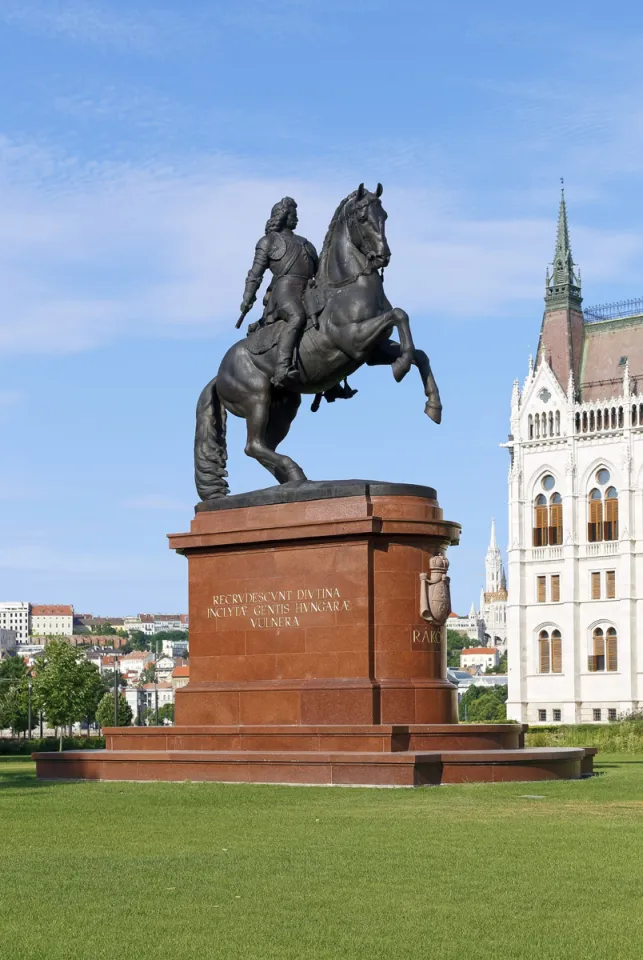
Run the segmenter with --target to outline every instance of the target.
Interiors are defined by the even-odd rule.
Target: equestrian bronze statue
[[[361,186],[341,202],[329,225],[319,260],[312,243],[293,233],[297,220],[295,201],[287,197],[274,206],[263,237],[257,245],[253,265],[247,278],[238,327],[251,307],[266,269],[272,272],[272,280],[264,299],[264,313],[260,322],[250,325],[247,337],[234,344],[225,354],[215,378],[204,388],[198,401],[195,443],[195,477],[198,494],[203,501],[227,495],[226,410],[247,421],[246,454],[258,460],[281,483],[306,481],[304,471],[294,460],[275,450],[286,436],[301,404],[301,394],[314,395],[313,410],[324,396],[329,401],[354,395],[345,379],[363,365],[390,365],[396,381],[401,381],[413,364],[418,368],[426,395],[425,414],[440,424],[442,406],[427,354],[414,347],[408,316],[402,308],[392,308],[384,292],[382,276],[391,256],[385,233],[386,214],[381,203],[382,185],[373,193]],[[398,331],[399,342],[390,339],[394,327]]]

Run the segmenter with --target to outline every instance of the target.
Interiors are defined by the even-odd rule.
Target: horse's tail
[[[226,496],[229,492],[226,467],[227,457],[226,434],[226,410],[221,401],[216,389],[216,376],[202,391],[197,404],[194,456],[195,468],[195,480],[197,491],[202,500],[208,500]]]

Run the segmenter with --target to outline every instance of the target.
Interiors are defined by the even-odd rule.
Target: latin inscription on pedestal
[[[281,629],[303,626],[317,615],[328,613],[340,613],[352,610],[352,601],[342,596],[338,587],[314,587],[289,590],[272,590],[214,595],[207,610],[207,618],[218,620],[229,618],[241,619],[244,628],[257,629]]]

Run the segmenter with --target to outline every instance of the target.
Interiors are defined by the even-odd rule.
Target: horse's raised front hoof
[[[437,424],[441,424],[442,414],[442,404],[434,404],[429,401],[426,402],[424,410],[425,414]]]
[[[402,356],[399,356],[393,363],[391,367],[395,381],[399,383],[406,375],[410,371],[411,362]]]

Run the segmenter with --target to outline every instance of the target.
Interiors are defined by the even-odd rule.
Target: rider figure
[[[315,275],[318,265],[318,256],[314,247],[309,241],[293,232],[298,222],[296,201],[289,197],[285,197],[274,206],[265,227],[265,234],[256,245],[254,260],[246,279],[245,291],[241,307],[242,315],[248,312],[256,300],[256,294],[266,270],[270,269],[273,277],[265,299],[264,321],[269,323],[279,319],[285,320],[283,332],[280,334],[276,367],[272,380],[273,385],[282,387],[298,379],[295,352],[298,341],[305,327],[307,318],[303,300],[304,293],[309,282]]]

